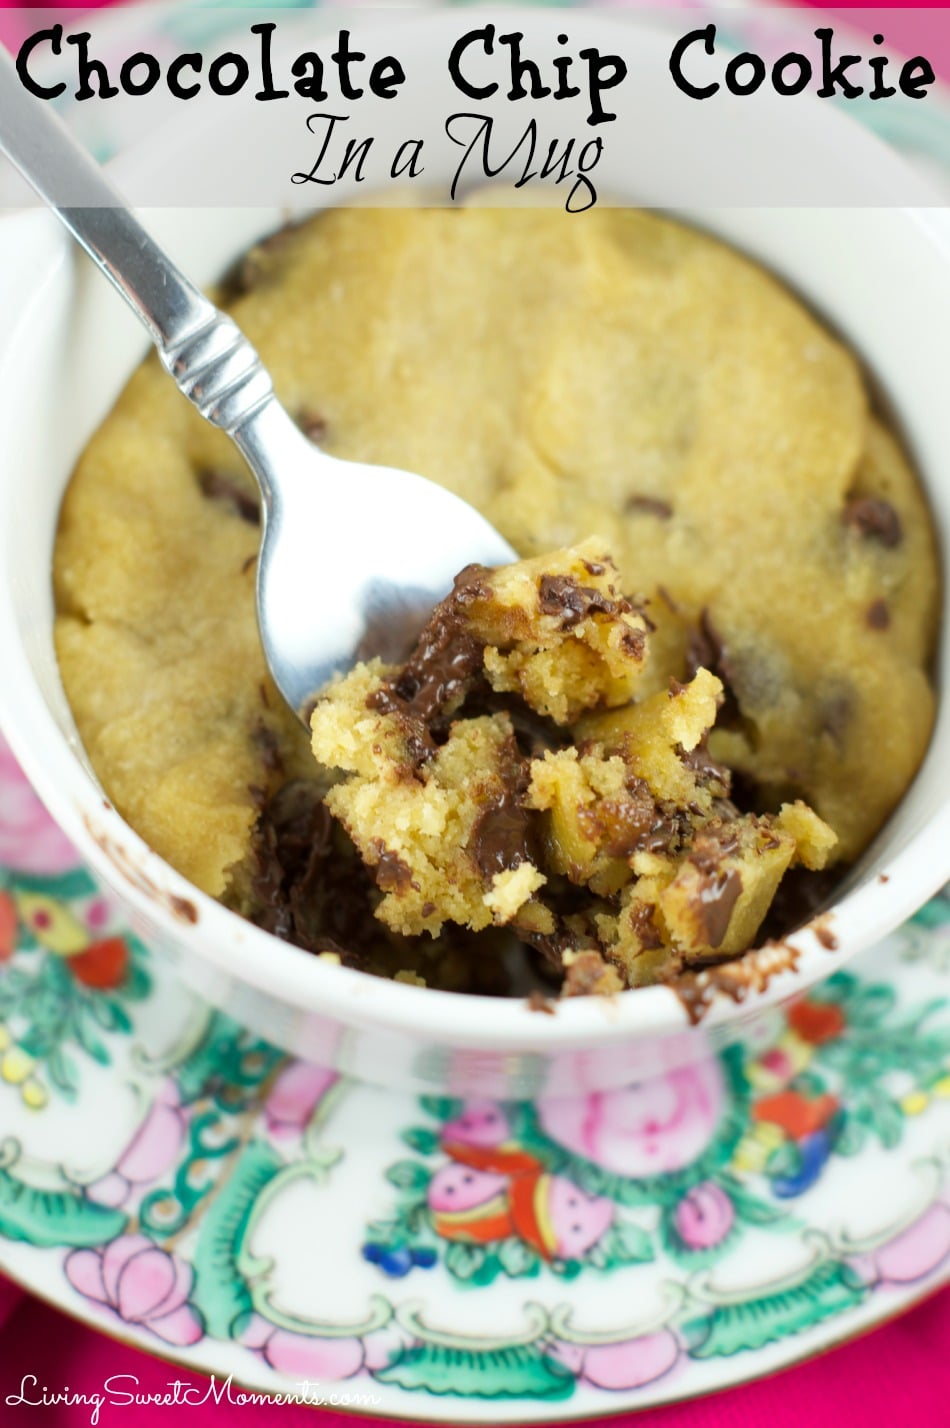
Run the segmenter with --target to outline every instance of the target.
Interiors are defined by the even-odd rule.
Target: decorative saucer
[[[749,1380],[825,1348],[897,1313],[950,1275],[950,899],[937,897],[895,935],[784,1011],[757,1022],[743,1043],[624,1090],[519,1104],[391,1094],[289,1058],[188,993],[118,918],[0,744],[0,1268],[67,1312],[197,1371],[277,1394],[333,1393],[331,1401],[418,1421],[535,1421],[658,1404]]]

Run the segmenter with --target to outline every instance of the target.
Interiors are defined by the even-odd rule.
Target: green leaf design
[[[816,1074],[810,1070],[799,1072],[789,1084],[789,1088],[810,1099],[819,1097],[828,1091],[828,1085],[824,1077]]]
[[[550,1266],[552,1271],[566,1281],[572,1281],[580,1275],[584,1267],[584,1262],[580,1260],[570,1259],[565,1260],[553,1259]]]
[[[106,1066],[110,1064],[110,1057],[104,1045],[99,1038],[95,1036],[82,1010],[79,1009],[75,1018],[75,1033],[77,1042],[90,1058],[99,1064]]]
[[[626,1264],[650,1262],[655,1256],[654,1248],[651,1235],[637,1225],[628,1221],[615,1220],[608,1229],[602,1240],[607,1263],[613,1262]]]
[[[889,984],[874,984],[860,987],[849,999],[847,1005],[847,1018],[849,1026],[864,1028],[877,1026],[892,1012],[896,1003],[896,993]]]
[[[568,1369],[547,1355],[537,1344],[489,1350],[464,1349],[432,1344],[424,1344],[408,1349],[396,1362],[374,1373],[377,1380],[411,1390],[424,1390],[434,1394],[494,1399],[533,1398],[555,1401],[568,1398],[574,1390],[574,1379]]]
[[[925,928],[938,928],[950,923],[950,903],[944,894],[936,896],[915,913],[911,919],[912,922]]]
[[[842,1156],[853,1156],[859,1154],[864,1147],[867,1137],[867,1129],[858,1119],[851,1115],[845,1115],[842,1121],[842,1127],[835,1142],[835,1153]]]
[[[67,902],[94,896],[98,893],[98,888],[90,873],[83,867],[77,867],[60,874],[50,875],[29,874],[18,870],[15,875],[15,886],[22,891],[42,894],[59,901]]]
[[[202,1311],[209,1335],[221,1339],[230,1338],[234,1324],[252,1309],[251,1294],[236,1265],[255,1201],[284,1164],[264,1141],[251,1141],[242,1152],[230,1175],[205,1215],[193,1261],[195,1276],[193,1302]]]
[[[485,1247],[457,1241],[449,1245],[445,1257],[446,1267],[454,1276],[463,1281],[473,1280],[484,1265],[487,1257]]]
[[[6,1170],[0,1170],[0,1234],[12,1240],[23,1241],[37,1247],[46,1248],[54,1246],[91,1247],[103,1244],[122,1234],[129,1218],[121,1211],[94,1203],[78,1192],[40,1190],[17,1179]]]
[[[793,1178],[800,1173],[802,1165],[802,1153],[797,1143],[793,1141],[785,1141],[774,1150],[768,1159],[767,1170],[770,1178]]]
[[[60,1091],[66,1100],[71,1102],[75,1100],[78,1087],[78,1077],[75,1066],[72,1060],[59,1045],[51,1049],[46,1061],[46,1068],[53,1083]]]
[[[869,1098],[873,1128],[884,1148],[889,1150],[899,1144],[903,1130],[903,1117],[898,1107],[882,1093]]]
[[[212,1079],[219,1075],[226,1052],[240,1032],[239,1025],[222,1013],[215,1011],[210,1018],[202,1038],[186,1058],[176,1066],[175,1071],[182,1100],[186,1104],[198,1098]]]
[[[439,1148],[439,1136],[432,1128],[415,1126],[402,1130],[401,1139],[411,1149],[422,1155],[431,1155]]]
[[[723,1177],[722,1185],[732,1200],[738,1217],[748,1224],[764,1227],[782,1226],[787,1227],[789,1223],[789,1216],[784,1208],[762,1200],[751,1192],[747,1186],[732,1176]],[[771,1162],[768,1171],[771,1173]]]
[[[151,993],[152,980],[147,971],[137,960],[133,960],[129,968],[125,982],[122,988],[123,995],[128,1001],[139,1001],[144,999]],[[127,933],[126,939],[130,944],[134,941]]]
[[[420,1098],[420,1107],[435,1119],[443,1122],[454,1118],[461,1114],[463,1103],[459,1098],[442,1097],[426,1095]]]
[[[430,1178],[430,1171],[424,1166],[415,1161],[403,1160],[390,1165],[385,1172],[387,1180],[399,1189],[405,1191],[418,1192],[424,1190],[428,1185]]]
[[[852,974],[845,972],[837,972],[823,982],[809,989],[808,999],[815,1002],[832,1003],[838,1005],[845,1004],[857,982]]]
[[[743,1351],[757,1349],[798,1333],[857,1305],[866,1297],[867,1289],[859,1284],[842,1263],[831,1261],[819,1266],[801,1283],[778,1293],[748,1299],[742,1303],[717,1306],[681,1326],[690,1355],[698,1360],[730,1356]]]
[[[540,1266],[540,1258],[535,1250],[519,1238],[512,1236],[500,1242],[494,1249],[502,1270],[510,1278],[532,1276],[538,1273]]]

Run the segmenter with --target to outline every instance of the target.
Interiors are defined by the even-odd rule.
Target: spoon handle
[[[168,372],[206,418],[233,436],[273,395],[272,383],[253,347],[230,319],[223,314],[191,283],[133,214],[102,169],[75,140],[48,101],[38,99],[23,88],[10,55],[0,45],[0,148],[113,284],[147,328]]]

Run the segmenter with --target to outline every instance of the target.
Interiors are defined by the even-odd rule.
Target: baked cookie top
[[[596,531],[655,627],[639,691],[646,697],[705,668],[722,683],[725,701],[709,743],[756,814],[802,798],[834,829],[840,858],[853,860],[885,820],[912,778],[929,740],[935,702],[928,672],[937,612],[938,568],[926,504],[901,446],[873,412],[857,360],[774,277],[711,237],[646,212],[595,209],[587,213],[477,207],[448,210],[337,210],[281,232],[248,255],[225,294],[233,314],[257,346],[289,411],[334,454],[419,471],[475,503],[525,557],[574,543]],[[289,780],[315,774],[305,734],[281,705],[264,666],[255,624],[256,493],[236,451],[194,413],[152,357],[136,373],[83,454],[64,499],[54,563],[59,664],[82,739],[110,799],[155,849],[206,892],[243,904],[248,853],[262,802]],[[359,532],[314,532],[315,559],[322,540],[359,542]]]

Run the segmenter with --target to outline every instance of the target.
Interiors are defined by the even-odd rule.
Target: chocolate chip
[[[642,630],[625,627],[621,637],[621,645],[625,653],[632,659],[640,662],[644,656],[646,645],[646,633]]]
[[[689,680],[693,679],[699,668],[705,668],[718,677],[724,686],[724,701],[718,715],[717,722],[720,727],[735,727],[740,717],[739,703],[736,688],[738,668],[726,643],[715,624],[708,608],[703,608],[698,625],[690,631],[687,644],[686,659],[686,673]]]
[[[865,617],[868,627],[877,631],[883,631],[889,628],[891,621],[889,607],[884,599],[878,598],[869,606]]]
[[[570,629],[595,612],[611,615],[630,612],[633,608],[628,600],[614,599],[591,587],[582,586],[570,576],[558,575],[554,576],[542,576],[539,582],[539,607],[542,614],[559,619],[562,628]],[[642,631],[629,631],[629,635],[639,634],[642,651]]]
[[[731,771],[714,759],[708,749],[708,732],[693,749],[687,751],[678,746],[677,753],[681,763],[691,771],[701,783],[719,785],[723,797],[728,797],[731,791]]]
[[[315,444],[319,445],[323,444],[326,438],[328,427],[326,420],[322,416],[305,407],[297,416],[297,425],[306,437]]]
[[[373,702],[373,707],[385,709],[387,699],[393,708],[401,704],[403,711],[427,726],[446,709],[458,706],[481,672],[483,661],[483,646],[467,629],[466,606],[486,594],[485,577],[488,573],[485,567],[471,564],[457,576],[452,593],[437,606],[419,637],[402,671],[394,683],[383,688]]]
[[[630,908],[629,921],[632,930],[640,943],[641,951],[654,950],[663,946],[663,940],[656,926],[654,915],[656,910],[654,906],[642,903],[636,903]]]
[[[251,739],[254,746],[259,755],[262,765],[268,772],[278,774],[283,771],[283,761],[276,733],[270,726],[259,720],[252,731]]]
[[[640,494],[632,494],[625,499],[624,508],[628,513],[641,513],[651,515],[661,520],[669,520],[673,514],[673,508],[670,503],[662,499]]]
[[[839,750],[843,749],[846,732],[853,716],[854,706],[853,693],[847,688],[839,688],[821,699],[819,706],[819,731],[829,736]]]
[[[696,838],[689,860],[702,874],[710,874],[717,871],[722,859],[736,852],[738,845],[737,835],[727,824],[717,825],[708,825]]]
[[[556,1011],[556,1004],[542,993],[538,988],[531,991],[527,1001],[527,1006],[529,1011],[542,1013],[550,1015],[554,1015]]]
[[[397,853],[385,847],[381,840],[375,838],[374,843],[379,858],[375,866],[375,878],[377,886],[384,892],[399,892],[412,886],[412,875],[410,867]]]
[[[503,750],[501,768],[501,786],[479,814],[473,826],[467,849],[487,883],[497,874],[514,869],[526,862],[536,862],[532,841],[532,825],[529,811],[522,806],[530,774],[527,761],[523,759],[512,736],[509,747]]]
[[[585,837],[599,846],[608,857],[625,858],[647,848],[656,851],[655,845],[658,837],[662,846],[667,846],[672,830],[664,819],[645,782],[639,779],[632,779],[627,798],[602,798],[589,807],[579,806],[577,810],[578,822]]]
[[[720,869],[704,876],[699,886],[697,908],[698,920],[706,945],[713,949],[718,948],[726,935],[733,910],[743,890],[742,877],[736,869]]]
[[[876,540],[886,548],[893,548],[900,544],[903,537],[901,521],[895,508],[886,499],[870,496],[858,496],[850,499],[845,506],[843,513],[844,524],[863,537]]]
[[[608,965],[597,950],[584,950],[577,952],[566,972],[562,990],[562,996],[572,996],[596,994],[601,979],[608,970]]]
[[[257,499],[234,476],[215,468],[204,468],[197,473],[198,484],[204,497],[231,507],[234,513],[247,523],[255,526],[260,524],[260,513]]]

